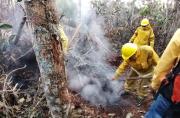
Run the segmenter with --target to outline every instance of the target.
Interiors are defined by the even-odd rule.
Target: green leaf
[[[151,14],[151,10],[149,6],[146,6],[140,9],[140,15],[143,16],[150,15]]]
[[[12,27],[12,25],[4,23],[0,23],[0,29],[11,29]]]

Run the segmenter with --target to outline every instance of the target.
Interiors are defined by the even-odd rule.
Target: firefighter
[[[131,67],[131,71],[127,78],[126,78],[124,86],[125,90],[125,93],[123,94],[128,94],[132,92],[134,92],[137,94],[138,106],[140,106],[142,102],[147,95],[148,94],[148,90],[147,86],[145,89],[145,86],[149,85],[152,77],[153,67],[156,65],[159,58],[155,51],[154,51],[152,47],[145,45],[138,47],[136,44],[132,43],[127,43],[123,45],[121,50],[123,61],[120,65],[116,71],[114,76],[113,79],[114,80],[118,79],[119,77],[123,75],[123,74],[129,66]],[[137,76],[141,77],[140,81],[138,83],[138,79],[130,79],[132,78],[139,77]]]
[[[157,97],[156,99],[151,106],[148,112],[146,113],[145,118],[176,118],[178,117],[179,118],[180,112],[180,67],[180,29],[178,29],[175,33],[167,46],[158,63],[155,69],[151,85],[151,86],[156,92],[158,89]],[[170,110],[177,110],[176,115],[175,115],[172,113],[168,113],[169,111]],[[171,114],[171,116],[165,116],[166,114]],[[169,74],[168,75],[168,76],[165,75]],[[161,84],[161,88],[160,86]],[[177,114],[178,112],[178,116]]]
[[[154,47],[154,35],[152,27],[151,27],[148,19],[146,18],[144,18],[141,22],[141,26],[139,26],[136,30],[134,34],[131,38],[129,42],[137,44],[139,46],[144,45],[148,45],[152,47],[153,49]]]
[[[65,33],[61,25],[59,28],[60,36],[60,40],[62,44],[62,47],[64,54],[67,54],[68,50],[68,46],[69,48],[68,44],[69,42],[68,38]]]

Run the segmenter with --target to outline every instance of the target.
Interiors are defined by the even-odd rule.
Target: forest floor
[[[143,118],[143,117],[152,101],[152,97],[150,96],[149,96],[145,99],[140,107],[137,107],[136,104],[136,96],[132,95],[130,95],[123,97],[120,98],[120,104],[111,106],[104,107],[102,106],[93,106],[86,101],[85,101],[77,94],[71,91],[70,90],[68,97],[68,99],[66,95],[64,103],[65,102],[67,102],[71,107],[70,116],[73,116],[73,118]],[[68,101],[71,101],[69,104]]]
[[[105,106],[98,105],[94,106],[90,104],[90,103],[86,101],[77,93],[72,91],[67,89],[70,92],[63,92],[66,93],[63,97],[64,97],[63,99],[65,103],[69,104],[69,109],[70,117],[77,118],[143,118],[143,117],[151,104],[153,100],[153,95],[150,93],[145,99],[140,107],[137,106],[137,96],[133,94],[128,94],[130,95],[123,96],[119,99],[119,103],[117,105]],[[116,57],[113,57],[109,60],[110,64],[114,66],[118,66],[119,65],[121,60],[119,56],[114,56]]]
[[[46,104],[45,95],[44,97],[42,86],[41,88],[41,83],[39,79],[39,75],[37,74],[38,70],[37,63],[32,61],[32,60],[27,60],[27,64],[28,62],[29,61],[33,64],[25,69],[21,70],[12,74],[13,80],[10,84],[11,86],[15,86],[16,82],[21,84],[22,89],[15,95],[16,94],[12,93],[5,92],[6,104],[5,106],[4,101],[1,95],[0,99],[0,117],[7,117],[6,115],[8,114],[8,117],[26,117],[32,116],[40,118],[49,118],[50,116],[49,110],[47,105]],[[144,100],[142,105],[139,107],[137,107],[136,102],[136,97],[137,96],[133,95],[124,96],[119,99],[119,103],[117,105],[105,106],[97,105],[95,106],[86,101],[77,93],[73,91],[69,90],[68,85],[67,85],[64,90],[63,95],[61,99],[63,102],[63,106],[66,110],[65,113],[67,117],[72,118],[139,118],[143,117],[153,99],[151,94]],[[119,65],[120,61],[119,57],[114,57],[110,59],[110,63],[115,66]],[[1,87],[0,86],[1,90],[3,85],[3,81],[2,80]],[[10,87],[8,84],[7,85]]]

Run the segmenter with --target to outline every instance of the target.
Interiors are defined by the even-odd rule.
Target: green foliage
[[[3,52],[1,51],[9,46],[9,41],[13,40],[15,36],[13,35],[12,34],[9,38],[7,37],[2,37],[1,31],[0,33],[0,52]],[[7,30],[12,28],[12,25],[4,23],[0,23],[0,30]]]
[[[165,12],[164,11],[161,5],[157,3],[156,5],[154,4],[147,5],[142,8],[139,10],[139,14],[143,17],[148,17],[153,19],[157,24],[155,25],[161,26],[165,24],[166,19],[164,15]]]
[[[12,27],[12,25],[4,23],[0,23],[0,29],[5,29],[6,30],[7,29],[11,29]]]
[[[140,15],[142,16],[146,16],[151,14],[151,10],[149,6],[146,5],[146,6],[140,9]]]
[[[166,20],[164,19],[166,19],[163,15],[158,13],[159,14],[155,14],[154,18],[156,21],[158,26],[159,25],[163,25],[164,24]]]

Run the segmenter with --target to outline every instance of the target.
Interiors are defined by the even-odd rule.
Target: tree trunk
[[[58,27],[59,29],[59,24],[56,12],[54,8],[54,0],[32,0],[30,1],[26,1],[26,9],[28,13],[27,14],[29,20],[32,24],[34,28],[34,33],[35,37],[34,44],[33,44],[36,57],[39,67],[44,87],[44,91],[46,98],[52,117],[61,118],[63,117],[62,106],[62,101],[60,98],[60,93],[63,88],[64,88],[66,79],[63,54],[61,42],[59,42],[59,32]]]

